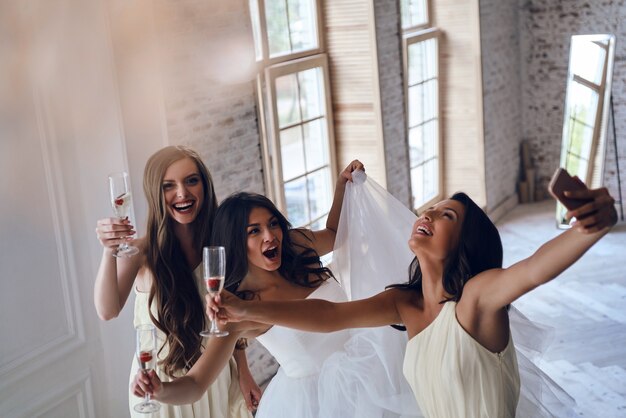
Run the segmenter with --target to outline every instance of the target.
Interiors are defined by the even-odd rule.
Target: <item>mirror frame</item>
[[[615,36],[611,34],[595,34],[591,35],[575,35],[571,36],[567,83],[562,134],[560,166],[567,170],[567,160],[571,135],[568,126],[572,118],[573,110],[572,98],[574,86],[581,84],[597,92],[598,97],[591,141],[589,145],[589,158],[585,178],[581,179],[591,188],[596,188],[602,185],[604,177],[606,146],[609,115],[615,47]],[[604,45],[606,49],[600,83],[597,84],[582,77],[574,71],[574,46],[584,42],[590,42]],[[564,216],[567,210],[557,200],[556,211],[556,217],[557,227],[561,229],[568,229],[569,225]],[[576,173],[569,172],[574,176]]]

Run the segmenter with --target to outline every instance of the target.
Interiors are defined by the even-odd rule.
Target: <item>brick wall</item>
[[[159,0],[154,3],[155,11],[155,22],[162,61],[165,110],[169,143],[189,145],[199,152],[213,175],[217,196],[221,200],[234,191],[243,190],[264,193],[254,85],[254,52],[246,0],[217,1],[184,0],[180,1]]]
[[[387,180],[387,190],[401,202],[410,207],[411,199],[408,151],[406,140],[406,124],[403,79],[403,66],[400,24],[399,2],[395,0],[382,0],[374,2],[376,36],[380,92]]]
[[[626,176],[626,0],[604,0],[600,1],[582,0],[553,0],[549,2],[542,0],[520,0],[520,37],[522,68],[522,104],[523,136],[529,140],[539,173],[540,187],[545,187],[554,169],[559,163],[570,37],[577,34],[612,33],[617,37],[612,90],[614,100],[619,159],[622,179]],[[605,184],[617,199],[617,177],[613,143],[610,135],[607,148]],[[622,182],[622,195],[626,192],[626,182]]]
[[[480,7],[484,123],[485,178],[486,184],[487,210],[492,211],[516,193],[516,184],[519,174],[519,144],[521,139],[520,70],[518,20],[517,0],[481,0]]]

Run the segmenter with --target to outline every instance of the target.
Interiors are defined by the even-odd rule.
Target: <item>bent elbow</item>
[[[119,315],[119,311],[103,310],[97,309],[97,314],[101,321],[109,321],[118,317]]]

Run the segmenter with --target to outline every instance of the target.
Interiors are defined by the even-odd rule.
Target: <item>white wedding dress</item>
[[[281,366],[264,393],[255,418],[349,418],[353,417],[366,418],[409,417],[418,416],[416,404],[410,388],[402,375],[402,364],[403,348],[406,343],[406,336],[390,328],[340,331],[326,334],[301,331],[275,325],[257,339],[276,359]],[[309,298],[321,299],[338,302],[347,300],[346,294],[340,285],[331,278],[310,294]],[[396,349],[388,352],[377,350],[381,340],[394,340]]]

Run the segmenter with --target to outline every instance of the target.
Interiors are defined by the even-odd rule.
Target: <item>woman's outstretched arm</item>
[[[575,197],[586,199],[593,199],[593,201],[568,214],[578,216],[578,220],[571,229],[561,234],[544,244],[531,256],[505,269],[494,269],[482,273],[467,283],[462,297],[475,299],[479,309],[493,311],[500,309],[539,286],[552,280],[574,263],[616,223],[617,215],[614,206],[614,201],[605,189],[597,189],[576,192]]]
[[[315,299],[283,301],[244,301],[227,292],[222,292],[220,300],[209,302],[207,309],[208,316],[213,316],[218,308],[218,319],[222,322],[235,322],[244,320],[268,324],[274,324],[314,332],[331,332],[351,328],[374,327],[402,323],[399,307],[402,303],[406,303],[411,297],[411,292],[398,289],[390,289],[369,298],[355,301],[338,303]]]

